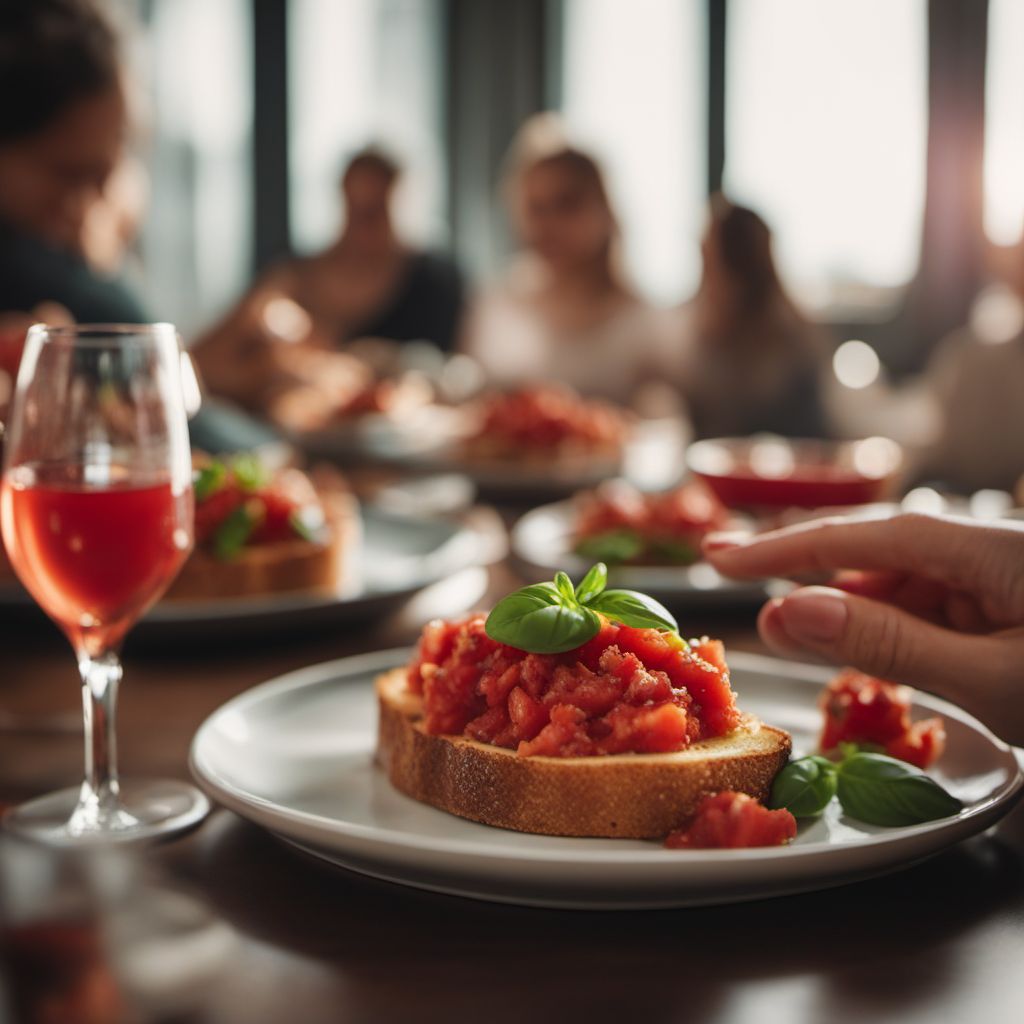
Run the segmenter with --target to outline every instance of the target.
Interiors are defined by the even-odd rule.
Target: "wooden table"
[[[161,1020],[304,1024],[334,1021],[647,1021],[812,1022],[977,1020],[990,1024],[1024,1020],[1024,811],[1018,810],[997,830],[893,876],[809,895],[718,908],[636,913],[559,912],[512,908],[420,892],[333,869],[292,852],[266,834],[221,809],[195,833],[144,853],[149,879],[138,904],[144,913],[155,890],[183,890],[208,917],[220,954],[196,954],[195,983],[181,982],[176,1005]],[[391,621],[365,631],[285,638],[216,651],[207,643],[170,649],[129,649],[119,720],[124,774],[186,776],[186,753],[192,733],[210,711],[242,690],[280,672],[322,660],[412,640],[413,623]],[[0,802],[13,802],[73,782],[80,770],[79,698],[72,660],[60,637],[45,623],[17,618],[0,624],[4,653],[0,680]],[[758,649],[751,613],[689,621],[686,628],[721,635],[734,648]],[[494,587],[508,589],[509,576],[501,569]],[[205,1009],[188,1009],[202,994]]]

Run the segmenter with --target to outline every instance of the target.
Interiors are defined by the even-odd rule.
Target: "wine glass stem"
[[[133,825],[135,821],[120,808],[116,750],[115,719],[117,690],[122,674],[122,668],[116,653],[109,651],[95,657],[82,653],[78,660],[82,680],[85,741],[85,776],[78,805],[68,827],[74,833],[109,830]]]

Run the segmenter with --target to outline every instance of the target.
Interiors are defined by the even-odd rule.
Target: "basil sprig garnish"
[[[907,763],[881,754],[861,752],[844,759],[838,769],[838,797],[845,813],[853,818],[880,826],[896,826],[917,824],[957,814],[963,807],[962,803],[919,769]]]
[[[768,806],[787,809],[797,817],[813,817],[819,815],[836,795],[846,816],[869,824],[890,827],[912,825],[956,815],[963,807],[962,803],[918,768],[902,761],[877,753],[854,750],[845,749],[843,759],[835,763],[817,755],[794,760],[777,775],[772,787]]]
[[[260,458],[252,453],[244,452],[235,455],[231,461],[231,469],[238,484],[242,490],[249,492],[255,492],[266,486],[270,478],[270,474]]]
[[[823,757],[815,755],[794,760],[781,770],[774,780],[768,805],[773,809],[786,808],[796,817],[814,817],[820,814],[837,794],[837,773],[835,764]]]
[[[553,581],[524,587],[501,600],[492,610],[485,623],[486,634],[494,640],[531,653],[544,654],[562,653],[580,646],[597,635],[601,625],[600,615],[627,626],[656,629],[665,632],[677,632],[678,626],[671,613],[655,600],[638,592],[618,589],[606,590],[608,568],[600,562],[593,566],[575,588],[566,573],[559,572]]]
[[[213,535],[213,550],[216,557],[226,562],[239,554],[258,524],[258,516],[255,509],[249,507],[249,503],[243,503],[235,508],[222,522]]]

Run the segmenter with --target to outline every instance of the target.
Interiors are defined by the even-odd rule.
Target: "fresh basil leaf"
[[[256,492],[269,482],[269,474],[265,466],[257,456],[250,453],[241,453],[233,457],[231,464],[232,471],[240,487],[247,492]]]
[[[791,762],[778,773],[772,785],[768,806],[775,809],[786,808],[796,817],[814,817],[820,814],[836,795],[837,787],[837,767],[825,758],[811,755]]]
[[[838,797],[845,813],[852,818],[871,824],[890,827],[915,824],[956,815],[963,808],[962,803],[916,767],[884,755],[860,752],[847,757],[838,767]]]
[[[554,583],[563,601],[570,605],[575,605],[577,601],[574,588],[570,578],[564,571],[560,571],[555,574]]]
[[[667,538],[663,538],[651,542],[650,546],[654,558],[660,562],[666,562],[671,564],[688,566],[693,564],[698,560],[699,554],[693,545],[684,541]]]
[[[582,557],[612,564],[627,562],[638,557],[644,549],[644,541],[635,531],[626,529],[608,531],[579,539],[575,545],[575,551]]]
[[[561,653],[579,646],[593,637],[600,630],[600,619],[595,613],[579,605],[567,606],[554,583],[542,583],[523,588],[501,600],[490,613],[485,624],[485,632],[494,640],[531,653],[546,654]]]
[[[214,461],[193,473],[193,487],[196,502],[202,502],[222,488],[226,482],[227,470],[222,462]]]
[[[665,607],[651,597],[635,591],[614,589],[604,591],[588,603],[588,607],[600,612],[609,618],[625,625],[637,628],[651,628],[663,631],[676,631],[678,627],[675,619]]]
[[[606,588],[608,575],[607,566],[602,562],[596,562],[585,575],[575,590],[575,598],[580,604],[587,605]]]
[[[213,550],[216,557],[226,562],[237,556],[244,546],[256,527],[258,520],[246,503],[235,508],[220,525],[213,535]]]

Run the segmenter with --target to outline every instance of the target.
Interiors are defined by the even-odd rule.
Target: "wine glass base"
[[[114,827],[84,831],[72,830],[69,825],[78,805],[81,792],[80,787],[68,788],[27,802],[11,809],[2,818],[3,828],[23,837],[56,846],[72,846],[89,843],[133,843],[167,837],[194,827],[209,813],[210,805],[206,796],[191,784],[175,780],[129,779],[120,783],[121,808],[125,814]]]

